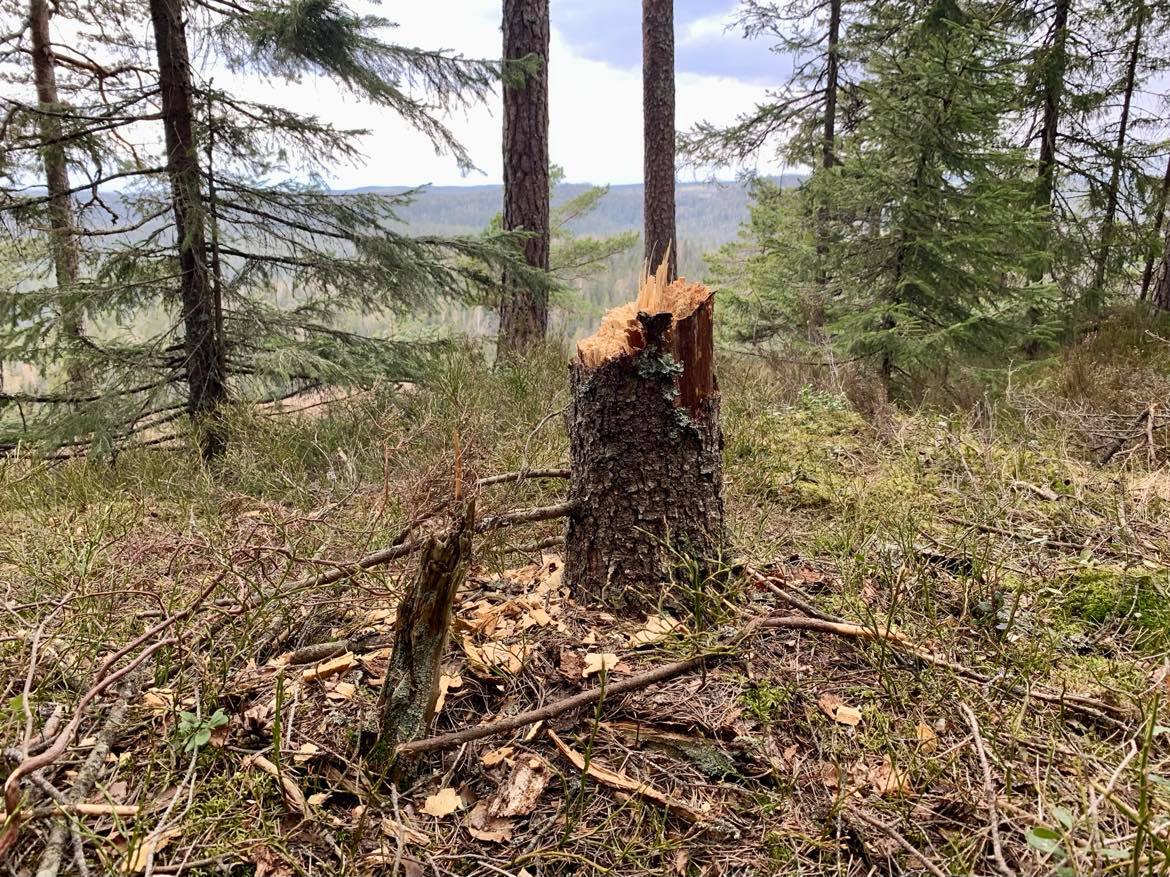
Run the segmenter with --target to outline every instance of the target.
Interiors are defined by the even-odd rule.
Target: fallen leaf
[[[335,702],[352,700],[356,694],[357,689],[355,685],[350,682],[339,681],[332,685],[326,693],[326,698]]]
[[[489,811],[489,805],[486,800],[482,800],[472,809],[467,818],[466,823],[470,834],[477,839],[485,842],[502,843],[511,840],[513,831],[513,822],[508,819],[492,815]]]
[[[559,673],[568,680],[578,681],[583,678],[584,660],[580,653],[567,646],[562,646],[559,653],[558,668]]]
[[[827,762],[823,762],[820,767],[820,773],[822,781],[826,788],[832,789],[836,789],[840,788],[841,780],[841,771],[837,765]]]
[[[550,779],[551,773],[547,764],[540,757],[529,755],[518,759],[511,772],[492,800],[489,807],[491,815],[499,817],[520,816],[529,814],[536,806]]]
[[[859,709],[845,704],[843,700],[837,695],[827,693],[818,698],[818,705],[823,712],[836,722],[852,727],[860,723],[863,714]]]
[[[663,615],[647,616],[646,623],[641,629],[629,637],[629,646],[636,648],[657,643],[665,639],[680,626],[679,622],[669,616]]]
[[[250,855],[255,868],[253,877],[291,877],[293,870],[282,858],[266,846],[257,846],[251,850]]]
[[[905,771],[899,770],[887,755],[879,766],[870,771],[868,779],[874,790],[881,796],[898,796],[910,794],[912,790],[908,775]]]
[[[145,691],[142,697],[142,703],[149,709],[159,712],[171,712],[174,708],[174,691],[168,688],[160,688],[154,687]]]
[[[597,642],[597,634],[595,630],[591,629],[582,639],[581,641],[583,645],[595,645]]]
[[[422,811],[433,816],[442,818],[451,814],[461,808],[463,802],[455,789],[446,786],[433,795],[426,797]]]
[[[288,771],[280,771],[275,764],[260,754],[253,754],[244,760],[244,766],[253,766],[265,773],[277,779],[281,788],[283,798],[289,810],[299,815],[308,815],[308,806],[305,797],[297,784]]]
[[[612,653],[587,653],[584,658],[584,665],[580,675],[585,679],[592,675],[603,672],[607,673],[619,664],[619,659],[617,655]]]
[[[332,796],[332,792],[318,792],[309,796],[307,800],[310,805],[317,807],[324,805]]]
[[[318,746],[311,742],[307,742],[302,744],[294,754],[293,759],[295,763],[300,764],[306,763],[318,754],[320,750]]]
[[[920,751],[928,754],[938,749],[938,736],[934,729],[929,725],[919,722],[916,726],[916,736]]]
[[[148,835],[128,850],[122,866],[123,873],[134,874],[145,869],[148,859],[162,850],[175,838],[181,835],[182,831],[178,826],[161,832]]]
[[[504,761],[510,757],[514,751],[515,747],[509,745],[505,745],[495,749],[483,755],[480,760],[482,765],[486,767],[492,767]]]
[[[356,664],[357,660],[353,652],[347,652],[342,655],[330,660],[318,663],[302,671],[302,680],[307,681],[319,680],[347,672]]]
[[[418,845],[426,845],[430,839],[428,835],[389,817],[381,819],[381,829],[387,837],[400,838],[403,842]]]
[[[435,707],[435,715],[437,716],[442,710],[445,704],[447,694],[449,690],[461,688],[463,684],[462,676],[458,675],[451,675],[441,674],[439,682],[439,692]]]

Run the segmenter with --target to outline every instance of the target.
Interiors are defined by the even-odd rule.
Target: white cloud
[[[552,161],[565,167],[569,180],[602,183],[639,182],[642,176],[641,73],[582,57],[557,32],[554,19],[550,55],[550,148]],[[330,181],[343,189],[362,185],[498,183],[502,177],[500,114],[498,96],[487,106],[455,114],[447,120],[482,171],[464,178],[450,156],[436,156],[429,141],[387,112],[371,108],[343,95],[329,82],[309,81],[284,87],[274,96],[270,86],[259,88],[250,96],[281,102],[297,110],[315,113],[339,126],[369,128],[372,133],[361,141],[366,160],[361,166],[339,168]],[[500,0],[452,0],[446,3],[401,5],[392,12],[400,26],[390,37],[404,44],[452,49],[467,56],[498,57],[501,51]],[[700,120],[729,121],[761,98],[765,88],[727,77],[680,73],[677,80],[676,124],[683,129]]]

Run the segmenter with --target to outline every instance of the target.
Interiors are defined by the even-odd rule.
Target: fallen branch
[[[558,716],[575,709],[593,704],[605,697],[628,693],[670,679],[701,667],[708,660],[732,656],[734,646],[761,628],[780,628],[826,632],[841,636],[868,639],[885,638],[871,629],[851,624],[794,616],[767,616],[755,619],[730,637],[726,646],[620,680],[610,680],[606,684],[543,707],[486,724],[439,736],[413,741],[399,745],[396,750],[399,755],[409,755],[443,749],[513,730]]]
[[[124,666],[116,671],[111,670],[118,662],[169,628],[191,615],[222,582],[223,574],[211,581],[186,609],[161,621],[108,657],[95,673],[95,682],[80,698],[68,723],[56,736],[51,745],[38,755],[30,756],[17,764],[7,778],[3,787],[6,823],[0,838],[0,856],[15,843],[20,825],[19,809],[21,801],[20,781],[26,776],[51,764],[63,754],[76,735],[83,719],[85,707],[110,687],[130,674],[161,648],[178,643],[176,638],[168,637],[148,645]]]
[[[128,677],[118,693],[118,699],[109,711],[105,723],[64,801],[57,805],[63,809],[79,815],[95,815],[98,811],[106,815],[132,816],[137,814],[137,806],[121,807],[117,805],[83,803],[95,784],[99,770],[105,761],[112,740],[123,722],[133,688],[132,677]],[[69,818],[61,818],[53,825],[36,873],[36,877],[57,877],[66,840],[71,836]]]
[[[559,751],[578,769],[599,782],[621,791],[632,793],[664,808],[669,812],[692,823],[701,823],[711,818],[711,814],[705,813],[686,803],[670,797],[645,781],[640,782],[619,771],[613,770],[595,758],[588,759],[570,747],[550,728],[547,733]]]
[[[960,702],[959,706],[972,732],[974,744],[984,779],[984,796],[989,812],[989,821],[993,853],[997,868],[1003,877],[1016,877],[1015,873],[1008,865],[1004,857],[1002,843],[999,831],[999,816],[997,806],[997,795],[994,785],[990,767],[980,731],[977,717],[967,704]]]
[[[419,551],[426,543],[426,539],[417,539],[373,552],[349,563],[339,565],[336,569],[292,584],[287,589],[316,588],[335,583],[374,567],[379,566]],[[478,534],[521,524],[533,523],[565,517],[572,511],[572,505],[566,501],[555,505],[510,511],[487,517],[478,522],[475,529]]]
[[[546,706],[482,725],[447,734],[400,744],[396,749],[397,755],[411,755],[448,748],[510,731],[552,718],[575,709],[593,704],[607,696],[619,695],[646,687],[657,682],[665,681],[702,666],[705,661],[722,653],[712,652],[698,655],[688,659],[659,667],[645,673],[615,681],[611,680],[606,686],[595,688]]]

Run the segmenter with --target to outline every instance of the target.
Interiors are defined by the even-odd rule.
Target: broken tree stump
[[[607,313],[597,334],[580,342],[570,368],[571,400],[568,414],[572,506],[566,538],[566,582],[577,597],[627,615],[650,611],[661,602],[663,584],[682,554],[703,561],[719,553],[724,531],[718,389],[714,371],[713,294],[707,287],[680,279],[668,284],[664,267],[656,275],[643,278],[637,300]]]
[[[471,557],[471,542],[474,529],[474,500],[468,500],[443,533],[428,537],[421,550],[417,574],[403,595],[397,612],[392,653],[380,699],[378,739],[371,753],[371,762],[391,780],[400,773],[394,763],[397,746],[427,732],[434,718],[443,658],[449,638],[455,596],[461,585]]]

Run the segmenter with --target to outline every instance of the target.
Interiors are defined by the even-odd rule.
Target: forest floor
[[[180,450],[138,449],[110,464],[9,462],[0,476],[0,745],[0,777],[64,729],[70,744],[25,782],[21,819],[0,874],[504,875],[1157,874],[1170,870],[1170,664],[1170,450],[1162,405],[1170,396],[1170,344],[1130,324],[1015,372],[952,376],[948,404],[893,411],[848,371],[726,357],[721,365],[730,551],[709,574],[673,582],[657,615],[625,621],[573,600],[560,583],[559,520],[495,530],[475,540],[475,562],[459,598],[435,734],[470,728],[707,651],[705,667],[537,724],[419,756],[410,781],[393,790],[365,767],[398,594],[413,569],[410,557],[357,571],[351,561],[393,543],[418,514],[479,477],[566,465],[564,359],[551,355],[520,370],[492,372],[471,352],[455,356],[425,389],[364,396],[279,417],[253,413],[233,425],[235,442],[216,473],[206,473]],[[547,477],[480,487],[478,514],[551,505],[564,496],[565,481]],[[108,657],[124,646],[144,660],[78,710]],[[847,625],[757,627],[735,638],[753,618],[812,615],[843,619]]]

